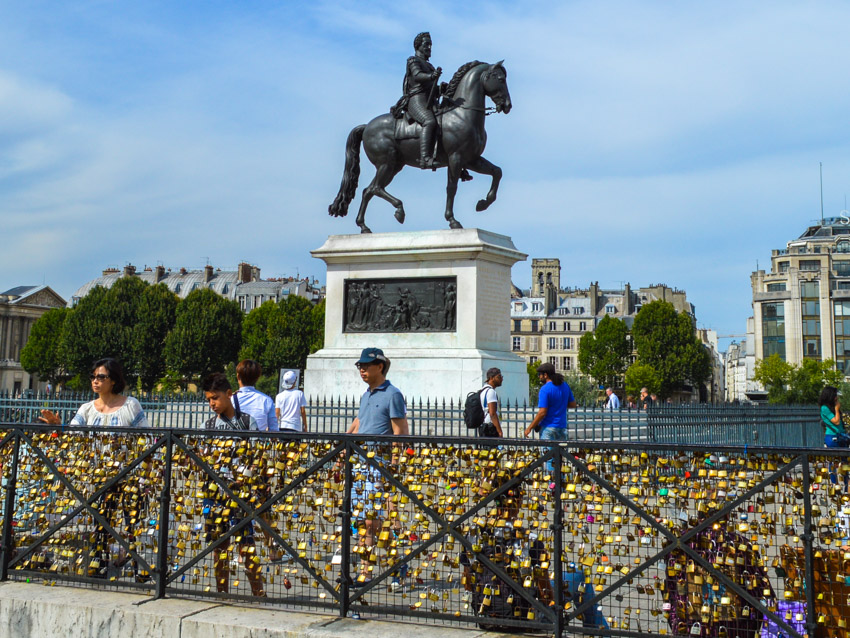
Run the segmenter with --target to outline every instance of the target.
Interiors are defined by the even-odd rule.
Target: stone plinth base
[[[327,263],[327,287],[324,348],[309,357],[305,377],[305,393],[313,399],[361,396],[365,388],[354,366],[363,347],[381,347],[392,362],[388,378],[409,398],[455,401],[482,387],[487,368],[500,367],[505,379],[499,394],[502,401],[527,401],[528,383],[525,361],[510,351],[510,266],[528,256],[517,251],[509,237],[478,229],[440,231],[332,236],[313,254]],[[363,326],[362,316],[383,317],[383,326],[401,299],[395,299],[396,291],[415,290],[413,283],[419,280],[440,280],[441,292],[452,288],[456,301],[455,324],[446,329],[445,292],[436,293],[420,305],[432,304],[433,312],[425,325],[437,325],[441,330],[378,330]],[[353,282],[360,286],[365,281],[377,282],[384,295],[383,305],[369,313],[353,313],[345,289]]]

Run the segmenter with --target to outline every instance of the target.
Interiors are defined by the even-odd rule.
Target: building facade
[[[0,391],[10,392],[17,395],[25,391],[43,389],[37,375],[31,375],[22,368],[20,361],[21,351],[26,343],[34,322],[51,308],[64,307],[67,303],[48,286],[20,286],[0,293]]]
[[[291,295],[301,296],[315,304],[324,298],[324,288],[319,286],[315,280],[290,278],[261,279],[259,267],[241,262],[234,271],[227,271],[208,265],[199,270],[191,270],[184,268],[172,271],[160,265],[154,268],[146,267],[140,272],[132,265],[127,265],[121,270],[114,268],[108,268],[103,271],[101,276],[86,283],[73,294],[68,305],[73,306],[92,289],[98,285],[108,289],[123,276],[135,276],[152,285],[163,283],[181,299],[198,288],[208,288],[228,299],[237,301],[244,312],[248,312],[270,300],[277,302]]]
[[[822,223],[808,227],[798,239],[788,242],[786,249],[772,250],[770,271],[758,270],[751,274],[753,301],[754,355],[756,362],[775,354],[789,363],[797,365],[807,358],[822,360],[832,359],[846,377],[850,377],[850,218],[826,218]]]
[[[513,352],[525,358],[527,362],[551,362],[560,373],[578,372],[579,341],[584,334],[594,331],[599,322],[606,316],[623,320],[630,329],[635,316],[643,305],[658,300],[670,302],[679,313],[685,313],[696,322],[694,307],[688,300],[685,292],[659,283],[633,290],[627,282],[622,289],[603,289],[595,282],[585,289],[560,287],[560,260],[551,258],[533,258],[532,263],[532,286],[526,294],[515,287],[511,300],[511,345]],[[720,401],[723,397],[724,377],[722,360],[717,351],[717,338],[713,331],[698,331],[698,335],[711,352],[714,379],[699,400]],[[630,363],[636,358],[633,353]]]

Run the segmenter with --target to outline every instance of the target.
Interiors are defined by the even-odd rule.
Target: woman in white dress
[[[94,363],[90,376],[92,389],[97,398],[80,406],[69,425],[76,426],[130,427],[149,427],[146,417],[138,399],[121,395],[126,385],[121,363],[113,358],[103,358]],[[123,488],[128,478],[122,480],[98,498],[98,510],[117,530],[121,520],[128,528],[131,521],[129,511],[149,509],[148,489],[144,488],[138,493],[126,494]],[[119,570],[130,558],[122,550],[116,555],[110,555],[109,546],[113,542],[109,533],[98,523],[95,527],[93,537],[94,541],[90,547],[89,577],[102,579],[107,577],[110,565]],[[50,425],[62,425],[61,417],[49,410],[42,410],[40,420]],[[151,575],[140,570],[134,559],[132,565],[133,573],[137,582],[148,582]],[[132,543],[135,539],[135,534],[129,534],[127,540]]]
[[[118,360],[111,358],[105,358],[96,362],[90,375],[92,390],[99,397],[82,405],[68,425],[84,426],[133,427],[148,427],[147,419],[138,399],[121,395],[126,386],[122,366]],[[60,417],[49,410],[42,410],[39,420],[47,424],[61,425]]]

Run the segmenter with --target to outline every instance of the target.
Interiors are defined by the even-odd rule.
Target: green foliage
[[[595,383],[589,378],[582,376],[575,372],[571,372],[564,375],[566,383],[569,385],[579,406],[595,406],[599,397],[599,391]]]
[[[138,300],[138,321],[134,332],[135,360],[135,372],[138,376],[142,389],[151,392],[166,373],[166,362],[163,352],[165,341],[175,322],[179,298],[167,288],[165,284],[159,284],[146,287]]]
[[[630,347],[628,339],[628,329],[624,321],[606,315],[600,322],[594,331],[585,333],[580,340],[579,345],[578,361],[581,372],[591,377],[601,384],[608,386],[617,385],[618,380],[626,369],[630,352]]]
[[[242,316],[238,303],[226,299],[209,289],[203,288],[192,291],[177,307],[175,325],[166,340],[165,352],[168,367],[181,375],[185,382],[201,379],[210,373],[223,370],[227,364],[235,360],[241,344]]]
[[[660,386],[660,381],[658,375],[653,366],[637,361],[628,368],[625,375],[625,387],[626,395],[639,396],[640,391],[643,387],[647,388],[650,394],[657,393]]]
[[[308,355],[321,347],[324,337],[324,303],[314,307],[309,301],[301,297],[291,295],[277,303],[270,301],[251,311],[245,319],[242,332],[242,348],[240,352],[240,359],[249,358],[259,362],[269,379],[263,383],[266,387],[273,388],[271,394],[276,394],[280,368],[305,369]]]
[[[65,308],[54,308],[49,310],[34,323],[27,341],[21,352],[20,357],[21,364],[27,372],[37,374],[43,380],[48,380],[55,385],[66,377],[61,352],[61,341],[64,324],[72,310]]]
[[[632,329],[633,337],[639,360],[644,364],[650,365],[657,374],[659,397],[666,398],[689,382],[695,386],[702,384],[711,377],[711,364],[710,357],[705,347],[697,340],[691,318],[687,314],[678,314],[671,303],[658,300],[644,305],[636,315]]]
[[[831,359],[823,361],[805,358],[798,367],[783,361],[779,355],[775,354],[756,363],[753,378],[764,386],[768,392],[769,403],[792,404],[816,404],[823,388],[828,385],[841,387],[843,380],[843,374],[835,368],[835,362]]]
[[[537,370],[542,362],[539,361],[527,363],[527,368],[529,387],[529,397],[530,405],[536,405],[540,386]]]
[[[101,307],[107,294],[107,290],[97,285],[84,297],[77,304],[64,322],[60,348],[62,360],[69,376],[85,375],[90,372],[91,365],[98,359],[106,356],[99,339],[102,328],[102,316]]]

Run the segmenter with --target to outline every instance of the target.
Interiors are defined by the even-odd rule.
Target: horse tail
[[[347,139],[345,154],[345,163],[343,175],[339,191],[335,199],[328,209],[330,216],[343,217],[347,215],[349,205],[355,196],[360,173],[360,147],[366,125],[360,125],[352,129]]]

